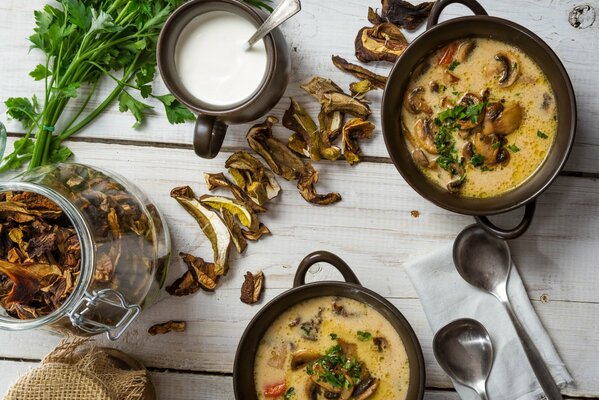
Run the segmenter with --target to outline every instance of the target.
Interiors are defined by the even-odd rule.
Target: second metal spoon
[[[447,374],[460,384],[470,387],[478,394],[481,400],[488,400],[486,389],[486,381],[493,365],[493,348],[491,340],[487,331],[481,323],[475,320],[466,318],[453,321],[439,330],[433,340],[433,350],[438,363]]]
[[[477,225],[471,225],[463,230],[456,238],[453,249],[453,257],[456,268],[459,273],[468,283],[493,295],[503,304],[513,324],[528,359],[541,387],[549,400],[561,400],[562,396],[546,364],[516,315],[507,294],[507,286],[512,265],[510,250],[507,242],[488,233]]]

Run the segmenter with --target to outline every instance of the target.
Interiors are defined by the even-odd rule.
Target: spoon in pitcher
[[[281,0],[281,1],[264,22],[252,36],[243,46],[244,50],[249,50],[256,43],[265,37],[269,33],[301,10],[301,4],[300,0]]]
[[[458,319],[445,326],[438,331],[433,340],[433,349],[435,357],[442,368],[449,376],[459,383],[472,389],[478,394],[481,400],[488,400],[486,389],[486,381],[492,368],[493,358],[493,349],[491,340],[487,331],[481,323],[472,319]]]
[[[512,265],[510,250],[507,242],[492,235],[477,225],[471,225],[463,230],[456,238],[453,248],[453,258],[457,270],[464,280],[474,286],[495,296],[504,306],[514,326],[528,360],[539,383],[549,400],[561,400],[562,396],[547,366],[536,347],[522,325],[514,311],[507,293],[507,286]]]

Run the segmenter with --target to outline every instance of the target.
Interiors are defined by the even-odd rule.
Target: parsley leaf
[[[358,340],[363,341],[367,341],[371,339],[372,338],[372,334],[370,332],[366,331],[357,331],[357,336]]]
[[[484,163],[484,158],[482,155],[478,154],[474,154],[471,158],[469,163],[475,167],[477,167],[482,166]]]
[[[12,118],[21,122],[25,128],[31,127],[34,123],[38,115],[38,107],[37,98],[33,96],[32,100],[21,97],[15,97],[7,99],[5,102],[7,109],[7,114]]]
[[[34,70],[29,73],[29,75],[35,79],[37,81],[42,80],[49,76],[51,76],[51,71],[47,69],[44,65],[40,64],[38,64]]]
[[[123,91],[119,97],[119,109],[121,112],[130,111],[134,116],[136,121],[133,127],[135,128],[139,128],[143,120],[143,112],[153,108],[153,107],[138,100],[131,96],[127,91]]]
[[[512,145],[507,145],[506,148],[507,148],[514,153],[519,152],[520,150],[520,148],[515,144],[510,144]]]
[[[284,395],[284,400],[290,400],[295,394],[295,388],[293,387],[289,387],[291,388],[288,388]]]
[[[449,72],[450,71],[454,71],[459,64],[460,66],[460,62],[454,59],[448,67]]]
[[[162,102],[165,108],[166,113],[168,121],[172,124],[178,124],[183,123],[186,121],[194,121],[196,118],[194,114],[187,108],[175,99],[174,95],[166,94],[168,95],[157,96],[153,96]]]
[[[332,340],[336,340],[338,336],[336,336],[338,335],[334,333],[330,333],[330,335],[329,335],[331,339]]]
[[[548,138],[548,135],[543,132],[539,130],[538,129],[537,133],[536,133],[539,138],[546,139]]]

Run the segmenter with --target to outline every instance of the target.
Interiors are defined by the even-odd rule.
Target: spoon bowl
[[[508,243],[490,234],[478,225],[474,224],[466,228],[457,236],[453,249],[453,257],[456,268],[463,279],[472,285],[487,291],[497,296],[503,285],[507,283],[512,265],[510,251]]]
[[[457,382],[473,389],[482,399],[486,399],[486,381],[493,365],[493,349],[491,340],[487,331],[481,323],[472,319],[459,319],[450,323],[438,331],[433,340],[433,349],[435,357],[444,371]]]

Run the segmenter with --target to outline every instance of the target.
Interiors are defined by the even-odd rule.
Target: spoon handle
[[[561,400],[562,396],[558,387],[541,355],[517,317],[509,301],[502,300],[503,303],[514,326],[529,362],[541,387],[549,400]]]
[[[254,34],[247,42],[246,46],[250,48],[257,42],[265,37],[270,32],[278,26],[297,13],[301,10],[301,5],[300,0],[282,0],[279,4],[273,11],[271,14]]]

